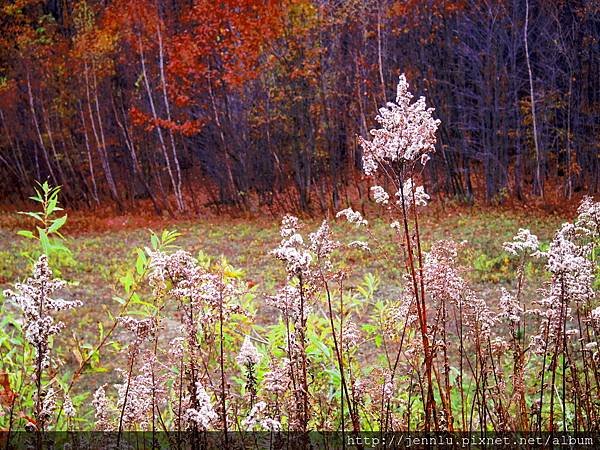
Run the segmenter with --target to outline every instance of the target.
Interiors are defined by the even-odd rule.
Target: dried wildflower
[[[39,413],[39,418],[42,422],[42,424],[48,421],[52,416],[56,408],[56,393],[52,387],[49,387],[46,392],[42,401],[41,406],[41,410]]]
[[[141,428],[147,428],[151,414],[156,398],[162,391],[158,386],[156,380],[153,380],[153,370],[152,366],[154,361],[150,360],[141,367],[139,375],[134,376],[130,376],[128,382],[115,385],[118,393],[117,408],[122,411],[122,421],[124,427],[130,427],[134,424],[138,424]]]
[[[458,305],[468,288],[457,267],[457,244],[453,241],[447,240],[443,240],[434,244],[429,253],[426,254],[424,268],[424,279],[428,294],[436,302],[449,301]]]
[[[600,306],[591,311],[590,313],[590,317],[592,320],[597,322],[600,323]]]
[[[294,216],[290,215],[286,215],[282,220],[282,224],[280,229],[280,233],[283,238],[288,238],[297,233],[300,228],[300,224],[298,218]]]
[[[403,198],[407,205],[412,205],[413,197],[414,196],[415,206],[427,206],[427,202],[430,200],[430,196],[425,193],[423,186],[415,186],[413,180],[410,178],[404,182],[401,191],[399,191],[395,194],[398,199],[396,203],[401,204]]]
[[[371,189],[375,202],[379,204],[386,205],[388,204],[389,200],[389,194],[385,191],[383,187],[379,186],[372,186]]]
[[[343,346],[346,351],[350,350],[356,347],[360,341],[361,337],[361,333],[355,322],[350,321],[343,325],[342,342]]]
[[[170,341],[169,346],[169,356],[175,360],[179,360],[183,358],[184,354],[184,346],[185,340],[182,336],[174,338]]]
[[[4,295],[16,303],[22,311],[24,320],[23,329],[26,339],[34,348],[42,369],[47,368],[50,362],[49,351],[49,342],[51,337],[59,333],[64,326],[63,322],[56,322],[50,313],[74,308],[83,304],[79,301],[69,301],[62,299],[56,299],[49,297],[54,293],[65,286],[65,281],[53,278],[48,263],[47,255],[41,255],[33,267],[33,276],[27,279],[26,283],[16,283],[15,291],[5,290]]]
[[[585,196],[578,209],[578,216],[575,222],[576,226],[584,233],[587,235],[598,236],[600,233],[600,202],[594,202],[592,196]]]
[[[303,239],[301,235],[297,233],[290,234],[289,232],[292,228],[286,228],[287,225],[282,224],[282,236],[284,236],[279,246],[270,252],[277,258],[287,264],[287,271],[290,276],[300,275],[307,272],[312,261],[312,256],[306,247]],[[291,215],[286,218],[290,220]]]
[[[532,234],[530,230],[521,228],[511,242],[504,242],[503,247],[505,251],[513,255],[517,256],[521,254],[528,253],[533,256],[538,256],[539,241],[536,235]]]
[[[547,256],[548,260],[547,267],[553,276],[554,289],[569,300],[580,302],[584,302],[595,296],[592,287],[594,276],[594,266],[590,256],[592,247],[588,245],[579,245],[577,241],[577,231],[573,224],[566,223],[562,226],[551,243]]]
[[[380,109],[376,120],[381,127],[370,132],[373,137],[372,142],[361,138],[360,143],[364,151],[363,162],[363,170],[368,175],[374,174],[382,162],[389,162],[402,161],[411,162],[421,158],[421,163],[426,163],[428,158],[424,156],[435,151],[435,134],[439,125],[440,121],[432,118],[433,108],[426,108],[424,97],[420,97],[416,102],[411,103],[413,96],[408,90],[409,86],[403,73],[398,80],[396,103],[389,102],[386,107]]]
[[[260,422],[262,427],[266,430],[270,431],[275,432],[281,431],[281,422],[275,419],[266,417],[268,418],[265,418]]]
[[[164,295],[170,282],[175,287],[187,280],[196,280],[202,273],[192,255],[185,251],[179,250],[171,254],[168,254],[161,251],[154,251],[146,250],[150,257],[149,272],[148,278],[151,285],[156,296]],[[185,293],[181,292],[182,296],[192,296],[189,292]]]
[[[270,363],[270,370],[265,373],[263,380],[263,386],[265,390],[278,396],[283,395],[289,388],[291,381],[289,375],[289,361],[285,358],[280,366]]]
[[[496,336],[498,337],[494,337],[491,341],[491,349],[493,354],[499,356],[503,355],[510,349],[510,345],[504,338],[500,337]]]
[[[523,309],[517,300],[504,288],[502,288],[501,291],[502,292],[500,300],[500,312],[497,317],[499,319],[506,319],[510,323],[514,325],[520,322]]]
[[[359,211],[355,211],[350,208],[346,208],[346,209],[339,211],[336,215],[337,218],[342,217],[346,217],[347,221],[358,226],[365,226],[369,224],[362,216]]]
[[[104,431],[108,431],[113,428],[110,419],[111,414],[110,410],[110,406],[108,400],[106,396],[105,387],[107,385],[102,385],[95,391],[94,396],[92,403],[95,409],[96,429]]]
[[[261,401],[256,403],[252,408],[247,417],[243,420],[243,424],[247,429],[251,429],[258,423],[267,407],[266,403]]]
[[[239,365],[245,367],[249,365],[253,366],[256,365],[260,362],[261,357],[258,351],[252,342],[249,336],[246,336],[243,342],[242,346],[238,355],[236,359]]]
[[[353,248],[354,248],[369,252],[371,251],[368,242],[362,241],[353,241],[348,244],[348,247]]]
[[[137,319],[128,316],[118,318],[118,323],[122,325],[125,328],[133,335],[134,339],[129,346],[130,356],[138,354],[141,350],[141,345],[147,340],[155,336],[157,331],[157,322],[156,318]]]
[[[271,418],[266,415],[267,405],[266,403],[261,401],[256,403],[242,423],[247,429],[251,430],[258,425],[262,428],[269,431],[281,431],[281,424],[278,420]]]
[[[195,424],[204,430],[207,430],[210,426],[212,422],[219,418],[214,409],[209,396],[200,382],[196,382],[195,400],[198,405],[194,408],[188,408],[185,413],[184,419],[191,424]]]
[[[298,288],[290,285],[286,285],[279,290],[277,295],[268,297],[266,299],[266,304],[276,308],[286,315],[288,315],[295,321],[300,319],[300,292]]]
[[[65,412],[65,416],[69,418],[72,418],[76,416],[76,411],[69,395],[65,393],[64,395],[63,402],[63,411]]]
[[[315,253],[320,260],[328,258],[331,254],[333,250],[339,247],[339,243],[331,238],[331,232],[327,221],[323,221],[321,225],[317,231],[309,234],[310,250]]]

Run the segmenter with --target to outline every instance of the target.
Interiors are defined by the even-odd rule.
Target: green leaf
[[[51,225],[48,229],[48,234],[51,234],[56,232],[65,224],[67,219],[67,215],[58,218],[54,220],[53,220]]]
[[[39,221],[43,221],[43,220],[40,214],[35,212],[18,212],[18,214],[25,215],[33,218]]]
[[[55,210],[58,202],[58,197],[57,195],[53,195],[49,200],[46,209],[46,213],[49,217]]]
[[[138,248],[136,251],[138,256],[137,257],[135,265],[138,275],[142,275],[144,272],[147,265],[147,259],[146,255],[142,249]]]
[[[151,232],[151,245],[154,250],[158,250],[160,243],[158,238],[154,232]]]
[[[129,272],[128,273],[121,277],[119,280],[125,290],[125,292],[129,293],[134,283],[133,273]]]
[[[118,296],[113,296],[113,300],[122,305],[124,305],[126,303],[126,299],[123,298]]]
[[[44,254],[49,255],[52,249],[52,246],[48,238],[45,230],[39,227],[37,227],[39,238],[42,248]]]
[[[36,238],[32,232],[27,230],[19,230],[16,234],[27,238],[37,239]]]

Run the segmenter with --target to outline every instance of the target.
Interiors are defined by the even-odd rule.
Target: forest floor
[[[182,234],[176,242],[179,247],[195,254],[201,252],[212,258],[225,257],[230,264],[244,271],[244,277],[256,290],[258,310],[257,322],[267,323],[271,320],[268,308],[260,310],[265,296],[274,294],[277,287],[285,283],[284,267],[268,253],[280,243],[279,222],[275,219],[200,219],[196,221],[151,222],[126,218],[111,219],[106,226],[87,227],[77,230],[76,223],[84,224],[82,217],[75,217],[67,231],[67,246],[73,254],[59,261],[60,276],[69,282],[65,297],[79,299],[84,303],[76,315],[64,316],[70,340],[76,335],[81,342],[95,342],[99,323],[110,324],[109,311],[114,313],[120,307],[115,297],[126,295],[118,280],[134,266],[136,257],[135,249],[150,245],[150,230],[175,229]],[[548,243],[561,222],[572,219],[571,215],[495,209],[464,209],[450,213],[433,208],[421,216],[421,232],[426,252],[435,241],[447,239],[468,243],[459,254],[459,261],[465,268],[465,275],[476,291],[494,305],[500,297],[500,287],[510,285],[517,266],[502,249],[503,242],[511,239],[520,228],[529,228],[543,242]],[[351,272],[347,288],[356,287],[369,272],[380,281],[376,299],[391,299],[400,291],[402,268],[391,266],[383,256],[383,252],[398,252],[389,223],[381,219],[370,217],[370,227],[379,244],[373,246],[373,253],[341,246],[334,259]],[[11,310],[15,307],[3,304],[1,291],[26,277],[29,263],[25,255],[32,250],[33,243],[16,235],[16,230],[26,225],[13,217],[0,221],[0,305]],[[357,240],[370,240],[364,229],[358,229],[337,219],[331,226],[335,238],[344,244]],[[531,264],[525,273],[529,280],[525,294],[532,300],[545,280],[541,265]],[[312,233],[320,224],[320,220],[305,220],[304,234]]]

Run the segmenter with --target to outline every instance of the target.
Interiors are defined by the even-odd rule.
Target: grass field
[[[548,242],[557,226],[569,217],[493,210],[474,210],[450,214],[432,213],[423,215],[421,229],[426,251],[433,242],[442,239],[451,239],[469,244],[459,259],[467,270],[466,276],[476,289],[488,296],[497,295],[497,283],[508,283],[514,279],[513,267],[502,247],[503,242],[511,239],[521,227],[528,227],[544,242]],[[72,257],[62,258],[57,264],[64,279],[71,281],[69,293],[84,303],[83,314],[77,317],[78,323],[69,326],[87,328],[88,323],[104,318],[104,309],[116,306],[112,297],[123,294],[119,280],[135,262],[135,248],[149,246],[150,228],[141,227],[67,234],[67,246],[72,250]],[[285,281],[284,268],[279,264],[273,264],[273,257],[268,252],[279,244],[279,221],[235,219],[206,221],[200,220],[161,225],[152,224],[153,231],[159,232],[161,227],[178,230],[182,234],[177,241],[178,246],[194,254],[201,252],[212,258],[224,257],[235,267],[244,271],[246,280],[257,285],[258,296],[272,294],[274,289]],[[352,265],[351,282],[358,283],[368,272],[373,274],[380,280],[378,296],[389,296],[398,290],[401,268],[389,266],[379,253],[341,247],[336,258],[341,265]],[[0,288],[4,289],[27,276],[28,259],[23,255],[32,250],[33,243],[15,235],[15,222],[0,229]],[[396,251],[392,231],[383,220],[375,218],[371,222],[372,233],[383,245],[377,248],[392,252]],[[334,221],[333,231],[337,239],[343,243],[368,238],[364,230],[358,230],[340,221]],[[531,265],[529,274],[534,287],[544,281],[534,274],[537,268]],[[306,220],[305,232],[316,230],[320,222],[316,220]]]

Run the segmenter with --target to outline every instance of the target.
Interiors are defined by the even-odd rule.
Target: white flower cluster
[[[243,367],[250,366],[254,366],[259,363],[261,358],[260,354],[256,348],[253,344],[249,336],[246,336],[244,340],[241,348],[236,360],[239,365]]]
[[[382,162],[404,161],[408,162],[415,161],[420,158],[423,165],[429,158],[429,154],[435,152],[436,134],[440,121],[432,118],[433,108],[426,108],[425,97],[420,97],[416,102],[412,102],[413,95],[409,91],[409,86],[403,73],[399,78],[397,89],[396,103],[389,102],[386,107],[380,109],[376,120],[382,128],[370,130],[373,140],[369,141],[361,138],[360,143],[364,150],[363,163],[363,170],[368,175],[374,174]]]
[[[50,313],[74,308],[82,305],[81,301],[69,301],[62,299],[56,299],[49,297],[54,293],[65,286],[65,281],[52,278],[52,272],[48,264],[48,259],[46,255],[41,255],[34,266],[32,277],[28,278],[26,282],[15,284],[15,291],[9,290],[4,291],[5,297],[15,302],[23,312],[23,329],[26,339],[34,348],[43,369],[47,368],[50,362],[49,353],[49,341],[51,337],[59,333],[64,326],[63,322],[56,322]]]
[[[584,199],[579,209],[579,215],[574,223],[566,223],[561,226],[550,245],[549,250],[542,255],[547,257],[547,270],[552,274],[552,281],[543,298],[536,302],[540,307],[530,312],[541,318],[538,334],[532,336],[531,343],[534,353],[543,354],[556,343],[564,337],[572,337],[577,333],[577,329],[568,329],[564,332],[565,324],[573,320],[570,303],[574,301],[578,305],[587,305],[591,304],[596,295],[593,287],[595,264],[592,257],[594,245],[589,238],[598,239],[597,226],[600,208],[600,203],[594,203],[589,197]],[[599,310],[592,310],[590,318],[595,321],[594,315],[600,316]]]
[[[288,389],[291,383],[291,380],[289,375],[290,369],[290,364],[288,359],[283,359],[282,363],[279,367],[271,363],[270,366],[270,370],[266,372],[263,379],[264,385],[263,384],[265,390],[278,396],[284,394]]]
[[[501,288],[502,295],[501,293],[500,303],[499,307],[500,311],[497,317],[499,319],[506,319],[509,323],[514,324],[518,324],[520,321],[523,313],[523,309],[514,296],[508,292],[505,288]]]
[[[591,319],[600,324],[600,306],[591,311],[590,314]]]
[[[244,419],[243,424],[248,430],[252,430],[256,425],[260,425],[261,428],[270,431],[281,431],[281,424],[278,420],[270,418],[266,415],[267,405],[265,402],[261,401],[255,404],[252,408],[247,417]]]
[[[69,395],[65,393],[64,395],[63,402],[63,411],[65,412],[65,416],[69,418],[72,418],[76,416],[76,411],[74,406],[72,400]]]
[[[268,305],[278,309],[285,315],[289,315],[293,321],[298,321],[300,316],[300,293],[298,287],[287,285],[282,287],[275,296],[270,296],[266,298],[266,302]]]
[[[587,244],[580,245],[578,241],[577,228],[572,224],[566,222],[556,234],[547,253],[547,267],[553,276],[553,289],[570,300],[584,302],[594,296],[592,285],[594,277],[594,264],[590,258],[592,247]]]
[[[113,429],[110,419],[111,415],[110,405],[107,396],[106,397],[105,385],[101,385],[95,392],[92,402],[95,410],[96,429],[102,431],[109,431]]]
[[[214,409],[210,398],[201,383],[196,382],[196,390],[195,394],[197,403],[196,407],[187,409],[184,415],[184,420],[191,424],[195,424],[204,430],[208,430],[212,422],[219,418]]]
[[[423,275],[428,295],[438,306],[442,302],[448,302],[461,307],[464,317],[464,323],[468,326],[467,333],[480,338],[487,338],[490,334],[496,320],[485,300],[477,295],[475,293],[461,275],[460,270],[457,266],[457,246],[455,242],[442,240],[433,245],[430,251],[425,258]]]
[[[377,185],[371,187],[371,191],[372,191],[375,202],[379,204],[386,205],[388,204],[389,200],[389,195],[385,190],[383,187]]]
[[[317,257],[320,261],[324,262],[339,245],[339,242],[332,240],[330,228],[326,220],[324,220],[317,231],[309,234],[310,249]]]
[[[360,212],[352,210],[351,208],[346,208],[346,209],[339,211],[336,215],[337,218],[346,217],[347,221],[358,226],[365,226],[369,224],[362,216]]]
[[[222,309],[225,319],[233,312],[240,312],[239,306],[230,301],[240,295],[242,290],[235,279],[225,279],[219,274],[211,273],[198,264],[197,260],[188,252],[180,250],[170,254],[159,251],[147,251],[151,259],[150,264],[149,279],[155,295],[164,297],[167,293],[182,304],[190,303],[197,312],[192,320],[187,314],[182,317],[189,335],[195,333],[202,324],[207,326],[215,322],[218,317],[218,312]]]
[[[430,196],[426,193],[423,186],[416,186],[411,178],[408,178],[403,184],[402,189],[395,194],[397,198],[397,203],[400,204],[402,203],[402,198],[404,198],[405,204],[409,206],[413,204],[413,195],[414,197],[414,202],[416,206],[427,206],[428,201],[430,200]]]
[[[282,240],[279,246],[271,252],[276,258],[286,263],[287,272],[290,276],[301,275],[307,272],[312,261],[312,256],[307,249],[303,238],[298,232],[299,228],[298,219],[292,216],[285,216],[282,222],[281,232]]]
[[[362,241],[352,241],[347,245],[351,248],[354,248],[369,252],[371,251],[368,242]]]
[[[361,339],[361,332],[360,330],[354,321],[350,321],[343,325],[342,344],[343,348],[347,351],[357,347]]]
[[[155,336],[157,331],[157,322],[155,318],[138,319],[128,316],[127,316],[117,318],[118,323],[122,325],[126,329],[133,335],[134,339],[129,346],[130,355],[138,354],[141,349],[141,346],[147,339]]]
[[[140,368],[139,374],[130,378],[128,382],[115,385],[118,393],[117,408],[122,411],[122,420],[124,428],[129,428],[136,424],[144,429],[148,427],[150,423],[152,410],[158,397],[165,392],[161,382],[156,379],[156,372],[153,380],[153,367],[154,361],[152,358]]]
[[[539,241],[536,235],[532,234],[529,229],[525,229],[521,228],[511,242],[504,242],[503,248],[506,252],[516,256],[527,253],[532,256],[537,256],[541,255],[538,251],[539,247]]]
[[[575,223],[578,228],[585,234],[597,237],[600,235],[600,202],[594,202],[592,196],[585,196],[578,209],[578,217]]]

